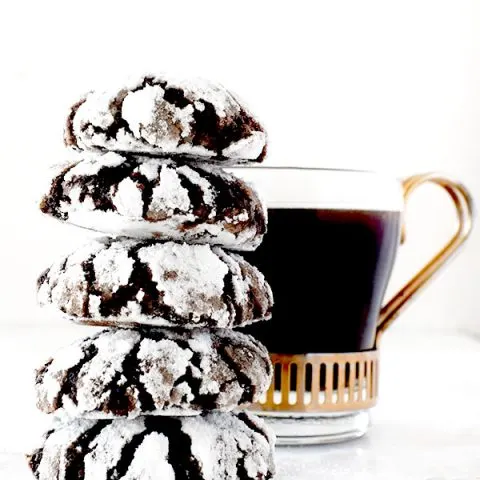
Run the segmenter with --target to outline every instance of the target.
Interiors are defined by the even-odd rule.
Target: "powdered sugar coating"
[[[38,281],[38,300],[41,305],[52,305],[72,319],[87,324],[134,326],[140,324],[163,326],[181,326],[187,328],[207,326],[224,328],[243,325],[270,318],[273,302],[271,290],[262,274],[240,256],[209,245],[190,245],[183,243],[102,238],[97,240],[55,263],[41,275]]]
[[[266,230],[266,211],[256,192],[246,183],[221,169],[189,163],[176,162],[170,159],[157,159],[112,153],[100,154],[84,152],[78,158],[55,177],[41,203],[41,211],[61,220],[83,227],[113,235],[171,240],[221,245],[235,250],[253,250],[259,245]]]
[[[38,480],[69,480],[73,479],[94,480],[172,480],[179,479],[200,480],[270,480],[276,472],[273,459],[274,437],[263,421],[246,412],[236,414],[215,412],[195,417],[140,417],[134,420],[98,421],[79,419],[59,426],[45,435],[42,446],[29,456],[30,467]]]
[[[56,355],[37,371],[36,384],[37,406],[46,413],[56,412],[71,417],[109,418],[126,416],[133,417],[140,415],[190,415],[213,409],[226,411],[257,401],[267,390],[271,382],[272,368],[267,350],[251,336],[226,329],[209,330],[205,329],[182,330],[166,329],[110,329],[84,339],[59,351]]]
[[[262,161],[266,152],[266,134],[258,122],[237,99],[221,85],[197,78],[186,79],[163,75],[144,76],[126,86],[114,86],[108,90],[89,93],[73,106],[68,118],[65,133],[65,143],[76,148],[141,153],[158,156],[173,155],[189,156],[193,158],[232,164],[250,161]]]
[[[51,439],[47,447],[46,442],[42,448],[34,452],[29,457],[30,465],[37,479],[48,479],[57,478],[57,472],[65,468],[65,458],[61,446],[70,446],[76,442],[82,435],[94,428],[96,424],[95,420],[84,419],[83,421],[62,425],[58,423],[55,432],[55,437]],[[52,436],[54,429],[45,434],[45,441]],[[51,448],[54,444],[55,448]]]

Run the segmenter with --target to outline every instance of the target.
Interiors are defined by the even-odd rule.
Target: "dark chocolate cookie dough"
[[[103,238],[95,240],[55,263],[41,275],[38,281],[38,297],[40,304],[53,306],[75,321],[95,325],[130,326],[145,324],[154,326],[209,327],[234,327],[270,318],[273,301],[271,290],[263,275],[240,256],[217,247],[150,240],[120,239]]]
[[[234,96],[222,86],[202,79],[185,79],[164,75],[143,77],[105,91],[91,92],[74,104],[68,117],[65,133],[65,144],[74,148],[143,153],[156,156],[173,155],[188,156],[195,160],[204,160],[225,163],[241,163],[251,161],[262,161],[266,152],[266,135],[260,124]]]
[[[59,425],[45,434],[42,446],[28,456],[30,468],[38,480],[150,480],[155,479],[172,480],[268,480],[273,478],[275,471],[273,459],[274,438],[262,421],[248,413],[222,413],[218,412],[192,417],[139,417],[134,420],[119,419],[114,421],[81,419]]]
[[[121,416],[156,415],[188,415],[216,409],[226,411],[257,401],[267,390],[271,380],[272,369],[267,350],[252,337],[229,329],[208,330],[204,329],[183,330],[144,328],[139,330],[125,329],[108,329],[86,338],[57,352],[53,358],[37,371],[36,382],[37,406],[46,413],[62,411],[73,417],[108,418]]]
[[[243,181],[220,169],[194,163],[134,156],[127,154],[85,152],[78,156],[80,160],[67,166],[52,180],[50,188],[41,203],[41,211],[61,220],[83,227],[113,235],[214,244],[237,250],[253,250],[259,245],[266,230],[266,212],[255,191]]]

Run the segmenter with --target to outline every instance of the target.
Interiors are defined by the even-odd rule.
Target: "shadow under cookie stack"
[[[73,106],[66,125],[65,142],[77,157],[55,177],[40,206],[43,212],[60,220],[107,234],[55,263],[38,278],[38,300],[78,323],[108,327],[60,351],[36,372],[37,405],[43,412],[55,414],[55,426],[45,434],[42,445],[29,456],[29,465],[38,480],[126,480],[223,479],[258,480],[274,478],[273,437],[261,420],[240,408],[258,400],[269,387],[273,371],[266,348],[254,339],[232,328],[271,318],[272,293],[261,272],[231,250],[253,250],[259,245],[266,230],[266,212],[253,188],[220,166],[264,160],[267,139],[261,126],[230,93],[220,86],[198,80],[179,80],[165,76],[146,76],[121,88],[88,94]]]

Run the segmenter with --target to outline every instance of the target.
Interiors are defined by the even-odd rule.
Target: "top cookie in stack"
[[[224,164],[229,163],[261,162],[266,155],[266,136],[264,130],[248,111],[231,93],[221,86],[199,79],[181,79],[170,76],[145,76],[124,86],[106,91],[89,93],[72,107],[65,131],[65,145],[84,150],[126,152],[164,157],[172,155]]]

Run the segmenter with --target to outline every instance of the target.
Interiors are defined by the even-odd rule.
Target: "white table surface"
[[[367,436],[358,440],[336,445],[277,449],[278,473],[276,480],[358,480],[467,480],[480,479],[480,377],[478,370],[480,363],[480,341],[455,333],[397,331],[386,334],[382,347],[380,390],[380,402],[372,414],[372,426]],[[35,410],[32,385],[32,370],[59,347],[92,330],[84,327],[70,326],[50,328],[0,328],[0,357],[4,395],[0,396],[0,480],[24,480],[33,478],[26,467],[22,452],[28,451],[48,423],[49,419]]]

